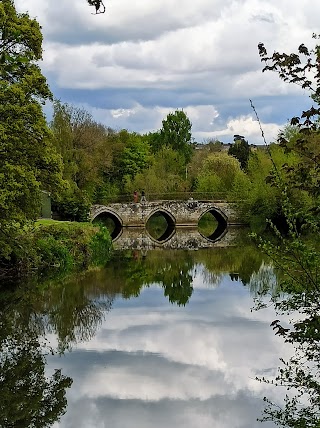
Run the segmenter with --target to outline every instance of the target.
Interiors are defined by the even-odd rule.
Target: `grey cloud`
[[[314,14],[305,14],[305,23],[297,20],[302,7],[298,1],[294,0],[289,12],[281,3],[272,0],[267,8],[251,0],[223,1],[200,0],[196,3],[190,0],[178,4],[168,0],[154,3],[144,0],[129,4],[123,0],[106,2],[107,12],[101,16],[91,16],[91,10],[87,5],[76,0],[61,5],[54,0],[17,0],[20,10],[28,9],[33,16],[37,15],[43,27],[45,46],[43,69],[48,78],[55,96],[63,101],[86,105],[107,125],[116,129],[125,128],[131,131],[141,132],[158,129],[161,124],[161,110],[192,107],[201,113],[201,106],[213,105],[219,114],[214,121],[207,120],[206,116],[194,121],[194,137],[201,140],[202,136],[217,135],[227,143],[233,137],[228,125],[229,120],[240,120],[251,114],[248,99],[259,100],[262,106],[261,120],[274,129],[276,124],[281,125],[289,118],[300,113],[304,106],[306,95],[291,86],[281,83],[277,76],[270,73],[261,74],[262,67],[257,50],[257,43],[264,40],[271,49],[292,49],[305,40],[301,40],[314,24]],[[142,106],[143,112],[120,117],[112,115],[111,109],[133,109],[138,105]],[[248,135],[258,136],[251,129]],[[270,34],[270,24],[274,30]]]
[[[202,1],[201,7],[197,9],[192,6],[192,2],[186,0],[184,9],[180,7],[175,8],[170,1],[164,1],[156,4],[150,9],[148,2],[139,2],[127,4],[123,2],[106,1],[106,14],[99,16],[89,16],[93,9],[83,4],[80,8],[77,0],[72,0],[65,4],[61,4],[53,0],[46,0],[46,8],[38,8],[36,4],[29,0],[27,7],[31,15],[36,15],[43,27],[44,34],[47,40],[74,45],[96,42],[112,44],[130,40],[133,41],[152,40],[162,34],[172,31],[176,31],[201,22],[217,19],[220,14],[220,7],[229,3],[221,0],[210,1],[206,0]],[[21,0],[16,0],[20,9],[24,9],[26,2]]]
[[[130,352],[126,352],[114,350],[99,352],[101,351],[75,350],[71,354],[61,357],[53,356],[48,358],[48,367],[63,367],[63,371],[76,379],[82,379],[89,374],[104,368],[108,369],[129,368],[131,372],[138,376],[144,377],[149,376],[170,377],[174,376],[178,379],[190,366],[187,364],[169,360],[157,353],[147,353],[142,351]],[[202,376],[208,379],[212,378],[221,383],[224,377],[221,372],[209,370],[203,367],[191,367],[195,376]]]
[[[271,13],[264,13],[266,14],[262,14],[252,15],[251,20],[254,21],[258,21],[262,22],[271,23],[272,24],[276,22],[276,20],[273,14]]]
[[[166,426],[174,426],[178,428],[254,428],[261,425],[255,421],[263,407],[262,397],[266,387],[253,380],[255,375],[266,370],[271,374],[278,362],[279,355],[284,356],[281,339],[275,337],[269,325],[274,316],[272,309],[251,314],[249,309],[253,303],[245,287],[223,276],[223,286],[213,289],[196,289],[189,305],[183,309],[167,304],[158,304],[160,289],[155,286],[145,289],[139,299],[119,300],[108,314],[95,338],[87,343],[78,343],[78,349],[60,358],[49,357],[49,370],[61,366],[63,373],[74,378],[72,389],[68,393],[69,406],[67,413],[59,424],[59,428],[101,428],[109,426],[116,428],[156,428]],[[269,395],[277,401],[279,397],[277,391],[271,390]],[[204,275],[204,269],[197,268],[197,279]]]
[[[116,428],[161,428],[165,427],[190,428],[232,428],[258,428],[262,424],[255,420],[261,415],[263,408],[263,402],[244,391],[234,396],[217,396],[205,401],[195,400],[188,401],[164,400],[157,402],[146,402],[138,400],[116,400],[105,398],[101,398],[94,400],[82,399],[75,403],[59,424],[59,428],[89,428],[94,427],[105,428],[109,427]],[[274,425],[266,423],[266,428]]]

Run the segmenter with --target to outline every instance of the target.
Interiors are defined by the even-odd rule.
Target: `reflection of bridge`
[[[227,247],[234,244],[239,230],[231,227],[217,241],[212,241],[200,234],[196,228],[176,228],[170,237],[166,241],[162,242],[155,240],[148,232],[145,228],[124,228],[122,232],[113,242],[114,248],[118,250],[133,249],[144,251],[160,248],[165,249],[180,249],[197,250],[202,248]]]
[[[90,216],[92,220],[101,221],[112,220],[115,226],[112,235],[113,239],[117,238],[120,234],[123,227],[145,227],[149,219],[155,215],[160,215],[164,217],[168,225],[167,229],[157,241],[164,242],[171,237],[176,227],[191,227],[196,228],[201,217],[209,212],[218,221],[218,227],[209,238],[212,242],[223,237],[228,225],[241,224],[234,205],[223,201],[197,201],[190,199],[187,201],[157,201],[137,203],[114,203],[107,206],[101,205],[96,205],[92,206]]]

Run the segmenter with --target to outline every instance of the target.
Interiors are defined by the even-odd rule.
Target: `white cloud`
[[[219,117],[219,113],[215,107],[211,105],[198,106],[187,106],[183,109],[192,122],[193,134],[196,140],[200,142],[212,138],[222,139],[227,136],[232,138],[235,134],[243,135],[253,144],[263,144],[263,141],[258,121],[251,115],[247,115],[233,118],[229,118],[223,129],[216,121]],[[126,124],[130,130],[137,130],[141,123],[147,119],[150,128],[141,128],[141,132],[149,132],[157,130],[161,128],[161,123],[164,117],[177,108],[172,107],[168,108],[162,108],[158,106],[151,108],[145,108],[139,104],[130,109],[118,109],[114,110],[96,109],[91,109],[89,105],[85,107],[92,112],[93,116],[103,123],[117,129],[125,128]],[[274,141],[277,135],[284,124],[268,123],[261,123],[262,127],[267,143]],[[130,122],[126,121],[130,117]]]
[[[254,421],[263,407],[262,396],[267,395],[276,401],[280,400],[282,392],[255,380],[256,375],[273,375],[278,365],[280,355],[285,358],[290,351],[280,338],[275,335],[269,325],[276,315],[271,308],[256,312],[249,312],[253,303],[248,291],[239,283],[233,282],[226,276],[221,277],[221,286],[211,290],[204,286],[207,272],[202,264],[197,264],[192,271],[196,288],[188,306],[179,308],[168,303],[156,286],[144,289],[138,299],[116,301],[96,335],[92,340],[78,344],[71,354],[59,359],[58,363],[65,373],[74,378],[74,383],[68,394],[69,410],[58,426],[62,428],[72,426],[86,427],[101,426],[125,427],[134,426],[146,428],[150,427],[175,426],[179,428],[193,428],[199,425],[210,428],[235,428],[255,427]],[[55,368],[58,360],[54,358],[50,364]]]
[[[124,0],[106,2],[106,14],[94,16],[85,0],[72,0],[65,6],[53,0],[44,0],[40,3],[34,0],[17,0],[18,10],[29,10],[32,16],[37,16],[43,27],[45,48],[43,70],[62,101],[86,103],[97,113],[108,104],[106,118],[110,118],[108,125],[112,127],[116,119],[121,127],[141,132],[156,129],[164,117],[159,118],[159,113],[169,111],[173,108],[184,108],[192,117],[194,137],[198,140],[203,136],[220,135],[226,140],[232,139],[232,128],[237,125],[258,141],[256,128],[247,117],[251,114],[248,99],[258,99],[263,113],[262,119],[267,133],[273,136],[276,127],[283,124],[290,115],[297,115],[299,111],[292,112],[292,96],[296,97],[297,108],[304,103],[308,94],[297,87],[281,82],[276,74],[263,73],[257,49],[258,42],[264,42],[269,50],[289,51],[296,49],[301,42],[309,43],[312,32],[318,32],[316,16],[320,13],[320,4],[311,4],[311,0],[299,1],[223,0],[183,0],[179,3],[168,0],[157,2],[138,0],[134,4]],[[219,130],[214,112],[208,124],[209,108],[202,106],[212,106],[219,115]],[[267,109],[271,96],[274,104],[281,100],[281,108]]]
[[[282,392],[253,380],[256,375],[270,375],[278,364],[279,356],[285,357],[286,353],[281,338],[275,336],[269,325],[275,314],[271,309],[250,314],[251,298],[241,284],[232,282],[225,275],[220,288],[213,290],[196,290],[187,308],[179,308],[161,303],[161,294],[153,287],[144,290],[139,298],[128,301],[118,300],[102,325],[95,340],[81,344],[69,355],[51,360],[51,367],[62,367],[62,372],[74,378],[74,383],[68,394],[68,411],[60,422],[55,424],[55,428],[77,427],[82,428],[111,426],[115,428],[137,427],[142,428],[172,426],[179,428],[193,428],[200,425],[206,428],[236,428],[259,427],[259,423],[255,421],[263,407],[262,397],[266,395],[277,402]],[[201,360],[201,354],[209,351],[214,338],[215,354],[220,354],[223,364],[213,365],[214,357]],[[198,282],[203,281],[206,269],[198,264],[196,268]],[[189,359],[198,352],[200,355],[195,359]]]
[[[261,131],[258,121],[251,116],[241,116],[238,118],[234,118],[229,120],[226,125],[226,128],[221,130],[210,133],[200,133],[201,136],[206,138],[210,137],[214,137],[219,138],[228,135],[235,135],[237,134],[245,136],[245,138],[248,138],[251,143],[259,144],[263,144],[264,142]],[[261,125],[265,138],[266,142],[269,143],[275,140],[279,131],[281,127],[280,125],[269,123],[262,123]]]

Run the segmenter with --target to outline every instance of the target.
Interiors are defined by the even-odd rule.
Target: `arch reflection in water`
[[[123,227],[122,224],[122,220],[119,218],[120,217],[110,210],[105,210],[93,219],[93,223],[103,224],[106,228],[107,227],[110,233],[112,240],[116,239],[121,235]]]
[[[175,219],[172,214],[164,210],[157,210],[150,215],[146,222],[146,229],[150,238],[155,240],[160,243],[163,243],[167,241],[172,238],[175,233]]]
[[[113,241],[114,248],[118,250],[122,249],[124,250],[129,249],[146,250],[158,248],[167,249],[183,249],[196,250],[204,248],[227,247],[234,244],[237,239],[238,233],[238,229],[229,227],[227,232],[223,233],[223,236],[215,241],[211,241],[206,237],[199,233],[198,228],[191,228],[177,227],[172,233],[167,240],[160,242],[151,236],[147,230],[142,228],[124,228],[123,232],[119,238]]]
[[[202,236],[207,239],[211,242],[215,242],[223,238],[227,232],[227,219],[225,215],[219,211],[215,209],[209,209],[200,217],[198,225],[198,230],[201,235]]]

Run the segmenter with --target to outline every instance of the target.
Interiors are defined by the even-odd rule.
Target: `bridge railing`
[[[145,196],[147,201],[165,200],[187,200],[191,198],[195,200],[214,201],[219,201],[217,200],[226,201],[226,192],[181,192],[159,193],[153,193],[145,192]],[[133,194],[121,194],[111,198],[106,202],[111,203],[122,203],[133,202]],[[139,192],[138,202],[140,201],[141,193]]]

